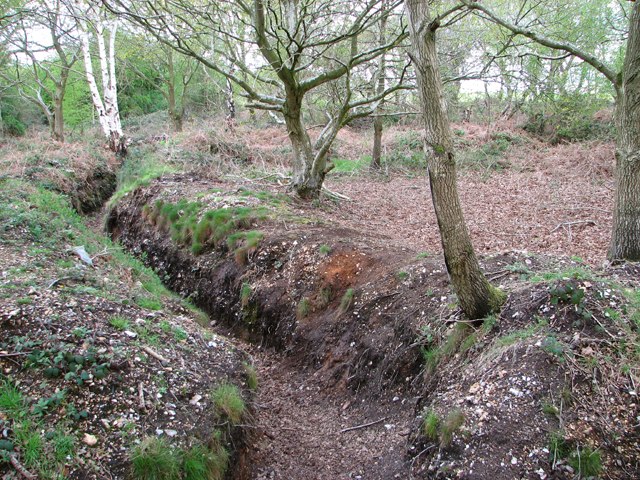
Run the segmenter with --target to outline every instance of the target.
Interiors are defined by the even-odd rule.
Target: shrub
[[[422,427],[423,432],[428,439],[433,441],[437,440],[438,436],[438,432],[440,425],[440,420],[436,413],[432,410],[430,410],[424,418]]]

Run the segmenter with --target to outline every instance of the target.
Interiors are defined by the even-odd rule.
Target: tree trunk
[[[54,104],[53,115],[53,139],[64,143],[64,119],[63,104],[68,73],[68,69],[66,75],[63,72],[63,77],[61,78],[59,83],[56,87],[53,100]]]
[[[325,155],[317,159],[309,136],[302,120],[302,95],[293,88],[287,90],[287,99],[283,109],[283,113],[289,137],[293,150],[293,164],[292,189],[302,198],[309,199],[319,197],[326,173],[325,168],[326,164]]]
[[[370,165],[370,169],[376,171],[381,169],[381,159],[383,122],[381,116],[374,117],[374,130],[372,156],[372,160]],[[380,57],[377,83],[375,87],[377,94],[382,94],[385,89],[385,85],[386,55],[383,53]],[[383,11],[380,26],[379,43],[382,47],[386,42],[386,25],[387,21],[386,8],[386,1],[383,2],[381,7]],[[376,112],[380,111],[383,102],[381,100],[376,108]]]
[[[425,129],[425,145],[428,157],[428,172],[432,199],[440,232],[446,265],[454,290],[457,295],[463,312],[471,319],[481,318],[498,309],[506,298],[505,294],[490,284],[482,273],[467,230],[457,190],[456,167],[453,149],[453,139],[447,114],[437,57],[435,32],[440,25],[431,19],[427,0],[406,0],[405,5],[408,11],[410,32],[412,47],[412,60],[416,70],[418,91],[421,99],[422,117]]]
[[[618,132],[616,150],[616,181],[612,239],[608,255],[610,261],[623,260],[640,261],[640,133],[638,129],[640,125],[640,4],[634,3],[630,19],[630,28],[622,78],[621,91],[619,95],[616,116]]]

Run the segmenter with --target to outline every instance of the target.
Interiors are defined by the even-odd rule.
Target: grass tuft
[[[351,307],[353,302],[354,295],[355,293],[353,288],[348,288],[350,289],[347,289],[342,298],[340,304],[340,309],[342,313],[346,313]]]
[[[132,477],[136,480],[180,480],[180,462],[176,451],[163,439],[152,437],[148,437],[133,449],[131,456],[131,470]]]
[[[231,424],[237,424],[241,421],[246,409],[245,403],[237,386],[227,383],[225,383],[215,388],[211,393],[211,398],[214,404],[216,411],[219,415],[227,418]]]

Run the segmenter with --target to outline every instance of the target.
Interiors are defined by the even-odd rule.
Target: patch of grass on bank
[[[121,200],[127,194],[139,187],[148,185],[155,179],[167,174],[174,173],[180,170],[175,166],[167,163],[163,161],[154,153],[146,149],[138,149],[131,149],[117,175],[117,190],[109,201],[107,207],[111,208]]]

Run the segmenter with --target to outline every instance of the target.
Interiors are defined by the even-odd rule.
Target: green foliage
[[[125,330],[129,328],[129,320],[123,317],[119,316],[114,316],[109,319],[109,324],[112,326],[116,329],[121,331]]]
[[[332,160],[334,167],[330,172],[341,174],[354,174],[368,171],[371,160],[370,156],[366,155],[356,160],[353,160],[337,158]]]
[[[229,250],[233,251],[239,263],[243,264],[249,251],[256,249],[264,235],[258,231],[238,231],[241,229],[250,227],[254,222],[266,219],[269,211],[264,207],[251,208],[247,207],[239,207],[223,208],[207,211],[198,222],[198,217],[202,207],[199,203],[189,202],[184,199],[175,204],[158,200],[152,206],[146,205],[143,210],[143,215],[153,224],[162,230],[171,232],[172,239],[180,245],[190,245],[192,253],[199,254],[203,252],[206,247],[226,245]]]
[[[568,459],[569,464],[580,477],[596,477],[602,472],[602,463],[600,453],[586,446],[581,449],[578,447],[571,453]]]
[[[453,409],[442,421],[434,410],[430,410],[423,416],[422,431],[427,439],[434,442],[438,441],[441,448],[447,448],[452,442],[454,434],[461,428],[466,418],[460,409]]]
[[[251,391],[257,390],[258,386],[258,379],[257,372],[254,366],[247,362],[243,362],[243,366],[245,371],[247,386]]]
[[[214,448],[210,449],[202,445],[195,445],[183,453],[183,476],[184,480],[223,480],[228,467],[229,455],[226,449],[220,443],[217,437],[210,442]]]
[[[132,477],[136,480],[180,480],[180,461],[176,451],[163,439],[152,437],[146,437],[140,444],[133,448],[131,455],[131,471]]]
[[[429,440],[434,441],[438,440],[438,433],[440,426],[440,419],[437,414],[433,410],[429,410],[423,419],[422,429],[424,434]]]
[[[318,250],[318,251],[320,255],[324,256],[328,255],[331,251],[331,247],[325,244],[322,245],[321,244]]]
[[[417,169],[422,169],[426,167],[426,157],[425,157],[422,137],[420,131],[407,131],[398,135],[393,146],[389,150],[390,153],[384,158],[385,162],[391,167],[408,169],[412,170]]]
[[[215,388],[210,395],[215,407],[217,414],[227,419],[233,425],[237,424],[241,421],[246,409],[245,403],[237,386],[228,383],[224,383]]]
[[[136,304],[142,308],[150,310],[157,311],[162,310],[163,306],[161,301],[159,299],[155,298],[144,297],[140,297],[136,299]]]
[[[0,115],[0,122],[2,125],[2,129],[8,134],[12,136],[23,136],[26,132],[26,124],[21,120],[19,111],[13,103],[9,103],[4,99],[0,99],[1,106]]]
[[[309,314],[311,309],[311,303],[308,298],[302,298],[299,302],[297,306],[296,315],[297,313],[297,318],[300,319],[306,318]]]
[[[345,313],[350,309],[352,305],[355,292],[353,288],[350,288],[346,290],[341,299],[340,306],[340,311],[344,313]]]

